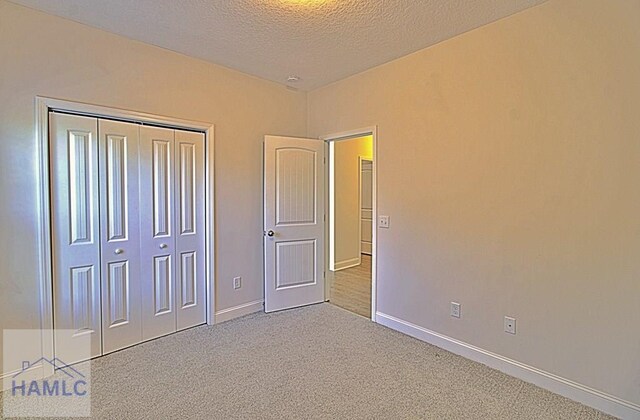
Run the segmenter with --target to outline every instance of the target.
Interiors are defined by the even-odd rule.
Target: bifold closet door
[[[78,116],[50,113],[50,149],[52,256],[55,344],[55,355],[64,363],[75,363],[102,354],[101,345],[100,279],[101,271],[100,258],[98,156],[98,119]],[[88,338],[90,342],[90,355],[86,355],[79,344]]]
[[[101,239],[103,352],[108,353],[138,343],[142,341],[140,259],[139,220],[140,216],[139,201],[139,125],[135,124],[105,120],[99,120],[100,151],[99,155],[100,167]]]
[[[140,221],[141,237],[142,324],[143,339],[147,340],[176,331],[175,272],[176,266],[174,192],[175,179],[174,172],[175,162],[174,130],[170,129],[144,126],[140,128],[140,211],[143,216]]]
[[[204,323],[206,319],[205,296],[205,234],[204,211],[205,207],[204,164],[204,133],[175,130],[175,152],[176,160],[175,165],[176,227],[177,301],[177,329],[180,330]]]
[[[114,351],[163,335],[204,323],[206,319],[205,270],[205,189],[204,134],[80,116],[50,113],[52,224],[55,343],[55,355],[68,364]],[[89,339],[91,348],[90,355],[77,353],[80,341]]]

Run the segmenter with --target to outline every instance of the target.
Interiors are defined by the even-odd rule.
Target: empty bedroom
[[[640,419],[640,2],[636,0],[77,0],[0,0],[0,408],[3,418],[202,419]]]

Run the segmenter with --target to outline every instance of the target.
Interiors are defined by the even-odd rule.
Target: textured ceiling
[[[222,65],[264,78],[306,90],[316,88],[413,52],[543,2],[546,0],[107,0],[11,0],[17,3],[128,37]],[[301,80],[294,83],[286,82],[289,75],[299,76]]]

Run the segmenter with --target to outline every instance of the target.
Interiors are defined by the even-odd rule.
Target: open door
[[[265,311],[269,312],[322,302],[324,301],[324,201],[325,197],[324,188],[324,142],[316,139],[308,139],[273,136],[265,136],[264,149],[264,237],[265,263]]]

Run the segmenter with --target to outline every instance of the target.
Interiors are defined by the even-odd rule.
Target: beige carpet
[[[521,381],[386,328],[332,305],[323,304],[268,315],[260,313],[211,327],[199,327],[137,346],[94,360],[92,364],[92,408],[94,417],[104,419],[456,419],[598,419],[610,418],[596,411]]]

